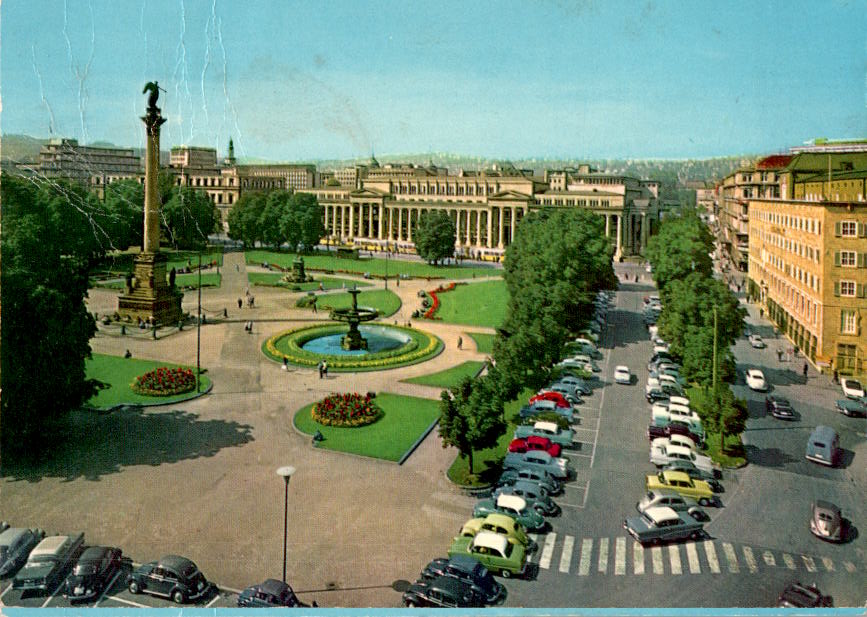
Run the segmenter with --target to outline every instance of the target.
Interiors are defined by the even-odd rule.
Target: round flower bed
[[[317,422],[324,425],[338,427],[357,427],[373,423],[383,415],[383,410],[373,402],[369,396],[356,393],[345,393],[343,394],[333,394],[316,403],[311,412],[312,418]]]
[[[380,370],[413,364],[427,360],[436,355],[443,349],[443,342],[435,336],[413,328],[375,323],[374,327],[397,331],[406,337],[406,343],[394,349],[361,355],[336,355],[316,353],[302,348],[304,344],[314,338],[339,333],[345,333],[347,326],[339,324],[321,324],[280,332],[267,339],[262,346],[262,351],[272,360],[282,363],[285,359],[291,364],[311,368],[315,367],[323,360],[327,361],[329,371],[348,372]]]
[[[161,367],[138,376],[131,385],[131,389],[136,393],[149,396],[170,396],[191,391],[196,387],[195,375],[192,369],[177,367]]]

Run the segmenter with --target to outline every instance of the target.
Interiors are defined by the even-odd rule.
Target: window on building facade
[[[846,334],[857,334],[857,315],[855,310],[849,310],[845,309],[841,311],[841,333]]]
[[[856,267],[857,259],[857,255],[855,251],[838,251],[837,253],[839,265],[843,267]]]
[[[840,235],[844,237],[853,237],[857,236],[857,221],[841,221],[840,224]]]
[[[840,296],[854,297],[856,290],[856,282],[852,280],[841,280],[839,283]]]

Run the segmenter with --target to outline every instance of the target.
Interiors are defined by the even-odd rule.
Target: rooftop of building
[[[756,170],[763,170],[782,169],[789,165],[789,164],[794,157],[794,155],[770,155],[759,160],[756,164]]]

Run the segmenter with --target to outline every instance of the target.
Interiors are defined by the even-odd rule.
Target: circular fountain
[[[368,350],[368,341],[360,335],[359,327],[359,323],[374,320],[378,315],[376,309],[364,307],[359,308],[357,302],[357,295],[361,292],[355,287],[347,291],[352,295],[352,306],[348,308],[339,308],[331,310],[331,318],[336,321],[346,323],[350,326],[347,334],[340,339],[341,348],[346,351]]]

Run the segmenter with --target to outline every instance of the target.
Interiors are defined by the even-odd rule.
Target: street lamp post
[[[389,252],[389,242],[387,241],[385,246],[386,250],[385,271],[385,290],[388,290],[388,274]]]
[[[285,466],[277,469],[276,473],[283,478],[285,483],[284,496],[284,523],[283,546],[283,561],[282,582],[286,582],[287,545],[288,521],[288,487],[290,478],[295,473],[296,468],[292,466]]]
[[[202,312],[201,301],[201,248],[198,254],[198,279],[197,286],[198,290],[197,317],[197,332],[196,381],[196,392],[200,393],[200,375],[201,371],[200,364],[200,351],[201,329]]]

